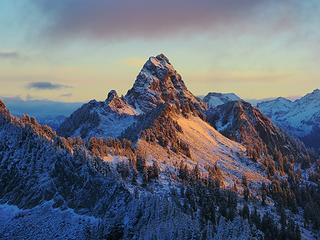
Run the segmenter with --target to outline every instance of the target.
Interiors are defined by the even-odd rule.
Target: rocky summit
[[[180,74],[179,75],[165,55],[161,54],[155,57],[150,57],[148,61],[144,65],[142,69],[137,77],[133,86],[128,92],[125,97],[126,100],[139,111],[145,113],[154,109],[161,104],[166,103],[170,103],[178,105],[183,110],[194,109],[200,111],[204,110],[205,105],[192,94],[186,87]]]

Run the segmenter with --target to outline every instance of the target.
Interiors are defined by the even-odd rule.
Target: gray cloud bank
[[[272,31],[282,31],[294,25],[296,11],[301,7],[296,0],[286,0],[282,1],[268,0],[201,0],[197,1],[191,0],[163,0],[159,1],[141,0],[123,0],[119,1],[109,0],[31,0],[40,12],[47,16],[49,20],[44,30],[47,35],[56,40],[62,40],[68,38],[82,38],[109,39],[135,37],[147,38],[164,37],[168,35],[186,31],[226,31],[229,29],[236,29],[240,31],[251,31],[262,30],[267,24],[271,24]]]

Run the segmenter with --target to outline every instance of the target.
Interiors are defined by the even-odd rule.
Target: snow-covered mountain
[[[138,115],[146,114],[164,103],[176,104],[181,111],[186,113],[192,111],[198,114],[205,110],[205,104],[194,96],[186,87],[181,77],[176,71],[167,58],[162,54],[155,57],[150,57],[143,67],[136,79],[133,86],[124,97],[119,97],[114,90],[109,93],[107,98],[104,102],[100,102],[93,100],[81,107],[62,123],[58,131],[62,136],[79,136],[86,138],[94,136],[103,137],[117,137],[121,135],[125,129],[133,125],[136,121]]]
[[[132,105],[137,111],[145,113],[154,109],[161,104],[166,103],[176,104],[181,110],[195,110],[200,111],[204,110],[205,106],[202,101],[196,98],[186,87],[180,74],[179,75],[165,55],[161,54],[155,57],[150,57],[148,61],[144,65],[137,78],[132,88],[128,92],[125,97],[128,103]]]
[[[268,116],[274,116],[276,117],[287,113],[291,108],[293,104],[294,103],[290,100],[282,97],[280,97],[273,100],[265,101],[264,101],[257,104],[257,107],[262,111]]]
[[[139,74],[133,86],[125,96],[119,96],[112,90],[105,101],[100,102],[93,100],[81,107],[62,123],[57,133],[49,127],[40,124],[33,118],[26,116],[19,118],[13,116],[0,100],[0,239],[65,239],[70,237],[79,239],[297,239],[301,236],[307,239],[319,238],[319,196],[317,190],[320,177],[318,173],[319,165],[310,159],[305,149],[297,142],[287,137],[256,109],[244,102],[229,102],[208,111],[205,103],[193,95],[186,87],[182,79],[165,56],[161,54],[148,60]]]
[[[219,131],[225,136],[246,146],[249,155],[254,159],[259,160],[265,163],[275,165],[279,170],[283,171],[285,166],[291,159],[295,159],[295,163],[300,163],[306,166],[310,164],[310,157],[308,152],[302,143],[284,133],[281,129],[277,127],[255,107],[244,101],[233,101],[217,107],[208,113],[208,121]]]
[[[124,130],[130,126],[136,121],[136,117],[139,113],[132,106],[128,104],[124,98],[117,95],[116,91],[112,90],[105,101],[100,102],[93,100],[84,105],[73,113],[64,121],[58,129],[58,133],[63,136],[79,136],[83,138],[98,137],[117,137],[121,135]]]
[[[240,97],[233,93],[223,93],[209,92],[203,99],[203,101],[207,103],[209,108],[213,109],[214,108],[220,105],[227,103],[227,102],[240,100]]]
[[[180,76],[166,57],[161,54],[155,57],[151,57],[144,65],[133,86],[124,97],[118,97],[115,91],[110,92],[106,101],[102,102],[92,101],[84,105],[70,116],[59,128],[58,133],[67,137],[71,136],[75,137],[79,136],[84,139],[92,137],[117,137],[130,139],[135,144],[138,151],[142,151],[151,159],[155,159],[160,162],[166,162],[173,165],[172,158],[176,161],[183,161],[191,167],[197,165],[204,170],[209,164],[217,164],[222,168],[223,184],[230,187],[237,181],[241,181],[244,172],[251,176],[250,181],[261,182],[268,180],[256,170],[258,166],[251,162],[246,155],[246,150],[239,144],[230,140],[222,135],[206,122],[203,118],[206,108],[206,104],[196,97],[188,90]]]
[[[262,236],[262,232],[242,219],[236,211],[236,205],[227,203],[231,193],[227,194],[212,184],[211,191],[200,179],[204,170],[217,174],[205,179],[219,179],[219,170],[215,167],[191,171],[177,163],[148,157],[141,149],[135,150],[126,140],[106,140],[93,138],[85,144],[78,138],[61,138],[48,127],[39,125],[35,119],[26,116],[20,119],[11,115],[4,105],[0,102],[0,215],[0,239],[65,239],[71,236],[80,239],[183,239],[193,236],[197,239],[204,235],[206,239],[218,239],[213,236],[227,236],[231,239]],[[208,208],[214,213],[204,213]],[[238,148],[237,144],[227,140],[231,144]],[[235,215],[226,214],[232,210]],[[231,200],[237,202],[236,195]],[[203,201],[206,196],[210,201]],[[218,197],[213,194],[219,193]]]
[[[172,197],[171,188],[165,184],[157,184],[150,182],[148,191],[141,187],[143,181],[136,168],[129,165],[136,161],[134,152],[126,142],[116,141],[96,142],[92,140],[87,148],[80,139],[66,139],[58,136],[49,128],[40,125],[33,119],[26,117],[20,119],[12,116],[0,101],[0,201],[1,205],[0,210],[0,239],[65,239],[70,237],[80,239],[146,239],[155,238],[170,239],[174,238],[183,239],[183,236],[193,235],[200,236],[202,231],[199,222],[183,211]],[[104,153],[108,156],[103,159],[96,157]],[[171,226],[177,226],[174,230]]]
[[[307,146],[312,147],[319,151],[320,147],[320,90],[317,89],[301,98],[294,101],[289,100],[284,98],[278,98],[274,100],[260,103],[257,106],[263,113],[269,117],[279,126],[284,129],[289,133],[300,138]]]

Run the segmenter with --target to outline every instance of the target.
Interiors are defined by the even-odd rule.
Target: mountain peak
[[[320,94],[320,89],[316,89],[311,93],[314,94]]]
[[[161,53],[162,54],[157,55],[156,57],[152,56],[149,59],[146,63],[147,65],[149,64],[157,67],[161,67],[160,66],[164,68],[168,67],[169,65],[172,66],[169,60],[165,55]]]
[[[293,102],[291,100],[283,97],[279,97],[273,100],[284,102]],[[273,101],[272,99],[271,101]]]
[[[148,75],[149,74],[156,76],[160,80],[165,80],[166,76],[171,73],[176,73],[176,71],[172,65],[167,57],[163,54],[160,54],[155,57],[151,56],[148,60],[144,65],[141,71]]]
[[[170,62],[168,58],[162,53],[158,55],[156,57],[154,57],[160,61],[163,61],[167,63],[168,64],[170,64]]]
[[[164,54],[160,54],[155,57],[150,57],[141,70],[135,81],[134,85],[128,92],[125,97],[127,102],[143,113],[153,110],[163,103],[167,103],[176,104],[182,107],[186,105],[197,105],[193,107],[199,110],[204,108],[204,104],[197,99],[186,87],[182,79],[181,75],[177,73],[173,66]]]
[[[207,103],[209,108],[214,108],[218,106],[226,103],[232,101],[236,101],[240,100],[240,97],[233,93],[223,93],[213,92],[209,92],[203,99],[203,101]]]
[[[318,105],[318,104],[320,97],[320,90],[318,89],[316,89],[311,92],[307,94],[301,98],[296,100],[295,101],[296,104],[301,105],[299,104],[304,105],[307,101],[307,103],[314,102]]]

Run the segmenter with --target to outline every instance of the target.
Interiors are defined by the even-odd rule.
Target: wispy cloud
[[[63,93],[65,94],[61,94],[60,97],[71,97],[72,95],[72,93]]]
[[[12,51],[4,51],[0,52],[0,59],[9,60],[16,59],[20,59],[21,57],[21,56],[18,52]]]
[[[71,88],[71,86],[60,84],[48,82],[32,82],[27,85],[27,88],[30,89],[47,90],[54,90],[67,88]]]

